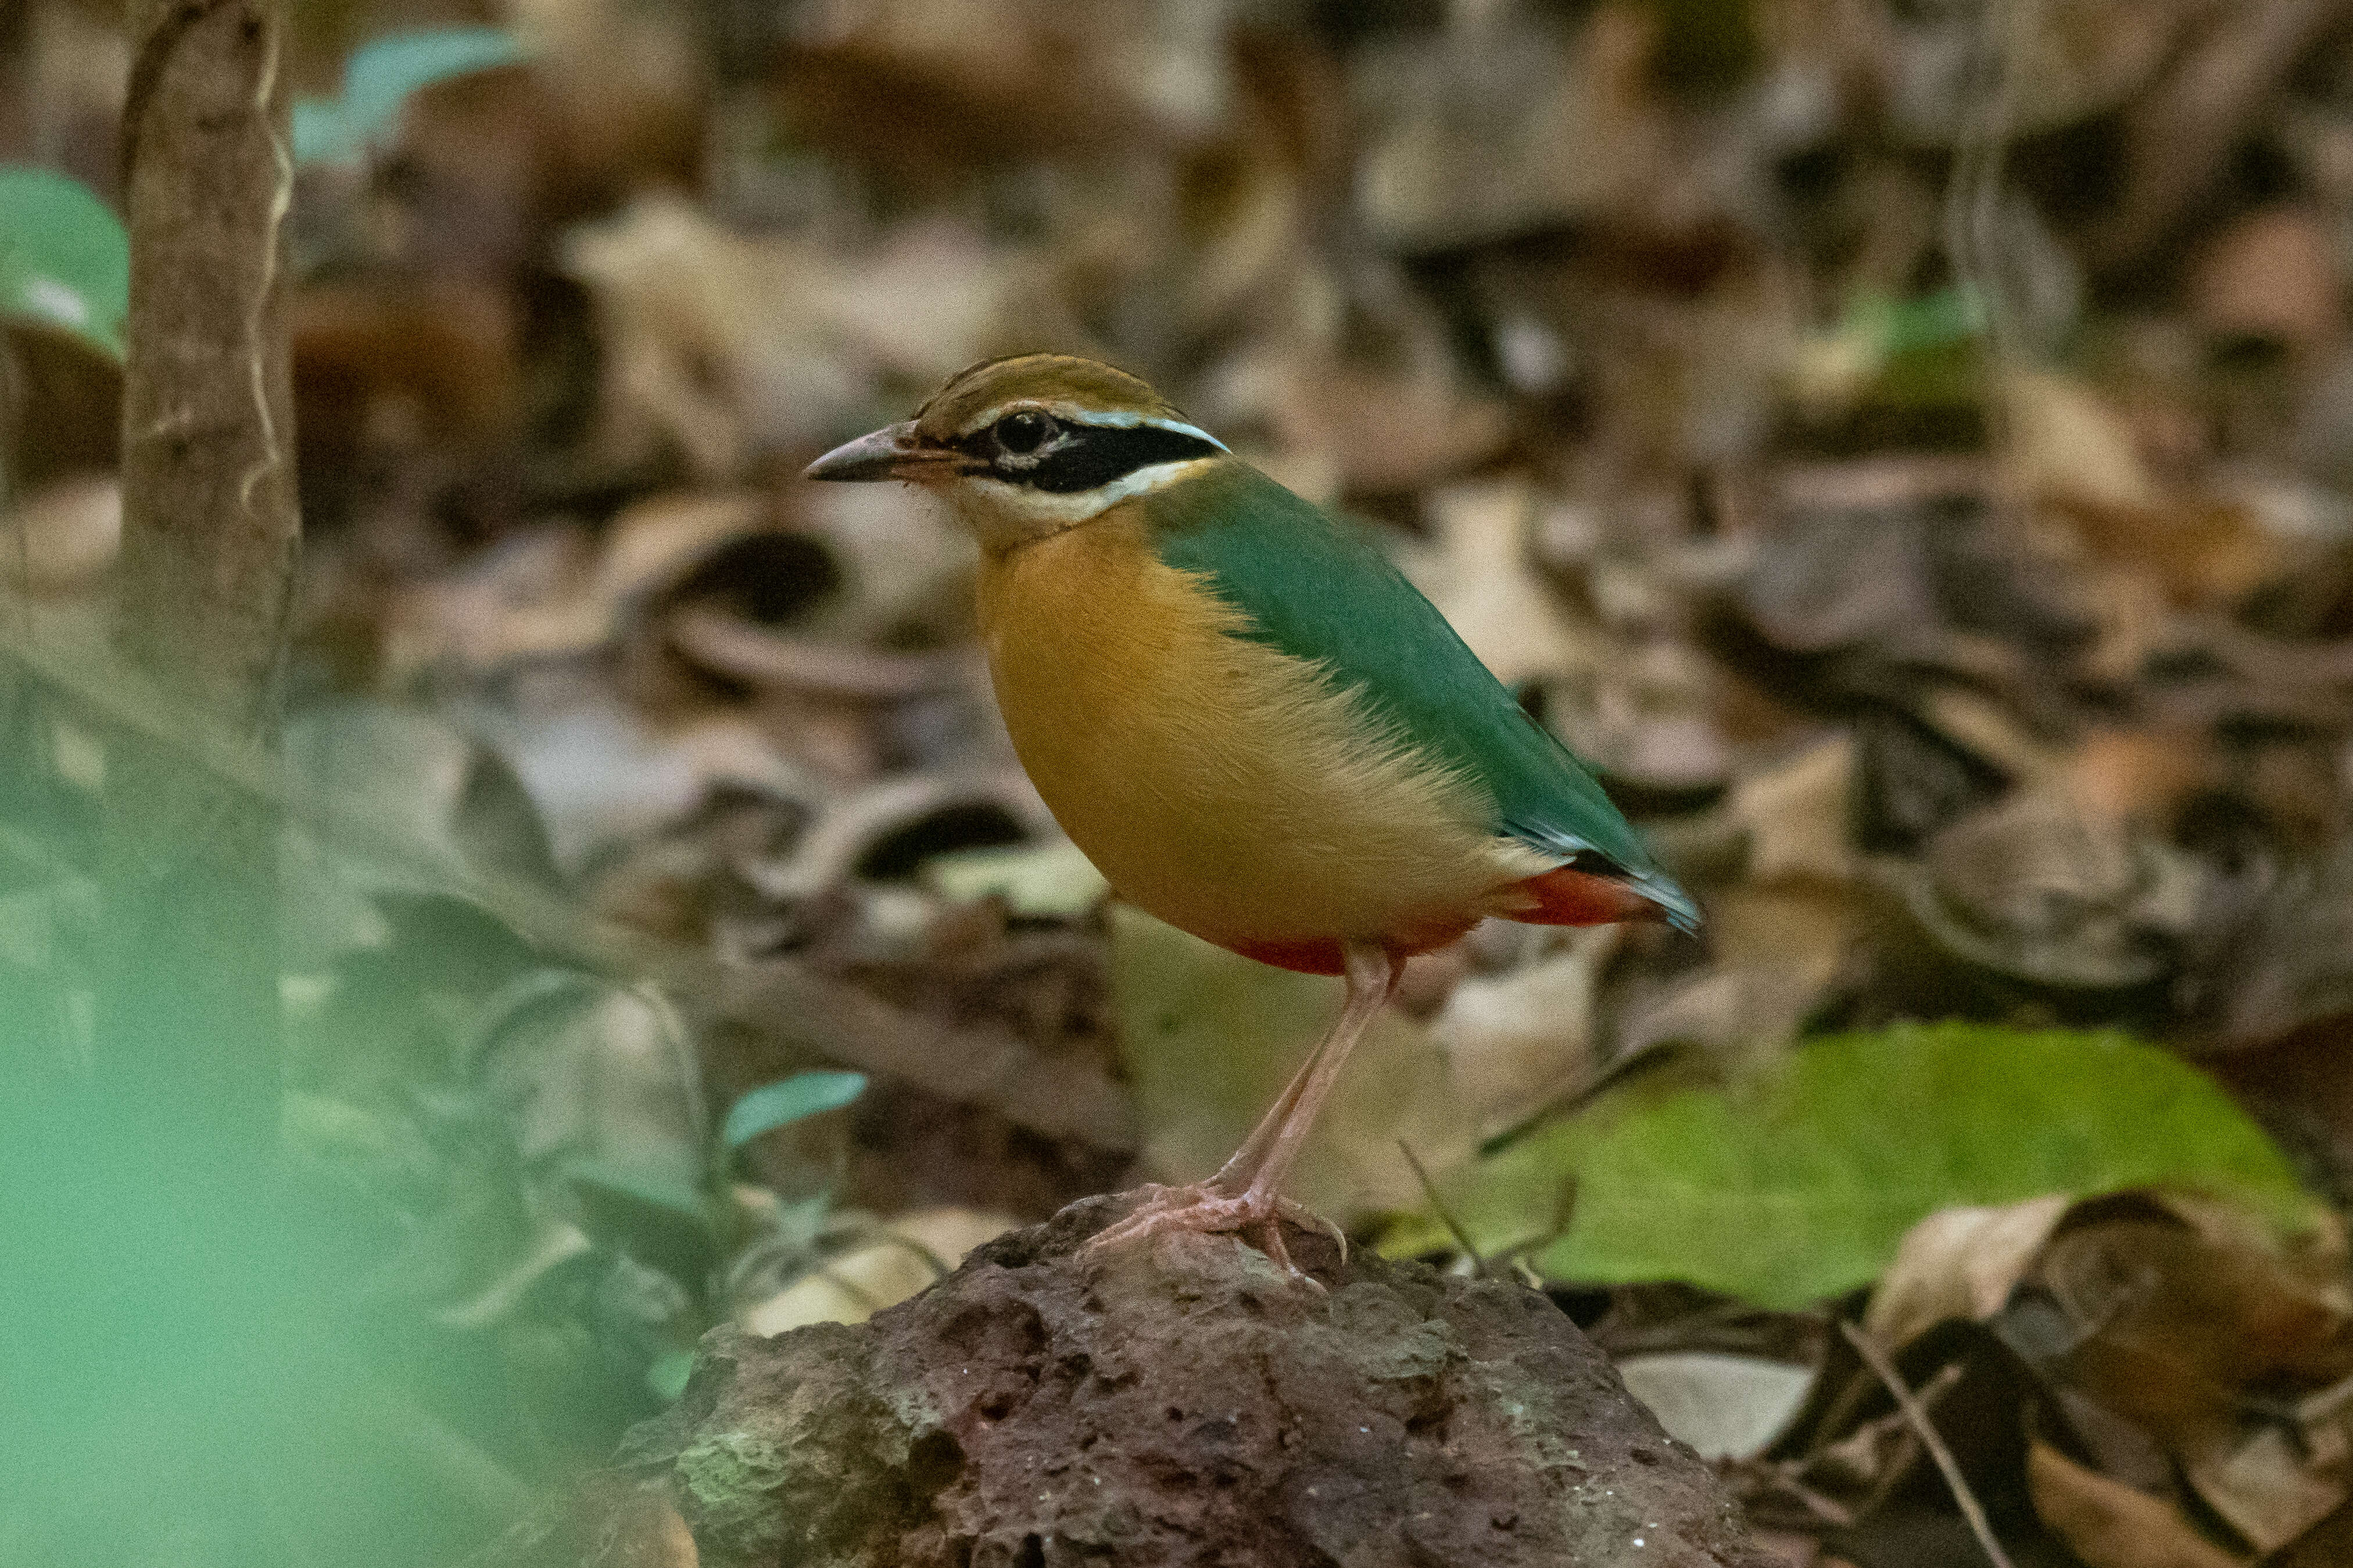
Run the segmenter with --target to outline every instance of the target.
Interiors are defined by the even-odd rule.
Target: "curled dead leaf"
[[[2027,1483],[2037,1516],[2091,1568],[2242,1568],[2250,1560],[2225,1550],[2198,1533],[2171,1504],[2079,1465],[2045,1442],[2033,1442],[2027,1459]]]

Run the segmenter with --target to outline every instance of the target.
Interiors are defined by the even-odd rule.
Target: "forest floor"
[[[911,409],[970,361],[1043,346],[1098,354],[1144,374],[1244,458],[1367,528],[1538,718],[1584,756],[1708,913],[1703,932],[1487,927],[1412,964],[1321,1130],[1296,1191],[1367,1251],[1548,1294],[1794,1566],[1957,1568],[1986,1560],[1969,1509],[2017,1564],[2320,1568],[2353,1544],[2353,6],[2311,0],[2010,0],[1981,5],[1616,0],[1598,4],[636,5],[610,0],[440,5],[296,6],[297,174],[286,235],[303,528],[283,722],[289,1141],[324,1185],[414,1421],[401,1438],[448,1496],[415,1561],[447,1561],[588,1472],[681,1391],[700,1337],[866,1320],[995,1237],[1095,1193],[1206,1173],[1248,1128],[1337,1004],[1334,986],[1216,952],[1113,901],[1029,787],[996,716],[972,625],[970,544],[902,487],[803,484],[810,458]],[[1,698],[8,721],[0,982],[70,1017],[79,887],[102,838],[104,668],[121,527],[114,360],[11,264],[0,202],[0,310],[12,355]],[[96,4],[39,0],[0,21],[0,161],[59,168],[111,202],[129,47]]]

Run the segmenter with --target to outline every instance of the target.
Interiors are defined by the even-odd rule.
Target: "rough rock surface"
[[[1090,1199],[979,1248],[951,1279],[860,1326],[821,1325],[764,1340],[721,1330],[707,1338],[687,1393],[673,1413],[632,1433],[622,1463],[668,1489],[710,1568],[795,1564],[1048,1568],[1056,1564],[1538,1565],[1762,1568],[1711,1472],[1630,1399],[1610,1366],[1548,1300],[1514,1282],[1462,1280],[1358,1254],[1343,1266],[1330,1238],[1290,1231],[1293,1254],[1329,1289],[1302,1286],[1231,1237],[1176,1236],[1082,1262],[1074,1247],[1125,1207],[1122,1199]]]

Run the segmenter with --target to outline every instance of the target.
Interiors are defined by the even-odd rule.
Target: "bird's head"
[[[807,468],[807,478],[824,480],[905,479],[940,491],[986,549],[996,552],[1088,521],[1119,501],[1184,476],[1192,465],[1225,458],[1228,451],[1140,380],[1107,365],[1076,356],[1039,353],[981,363],[955,375],[909,420],[882,428],[831,451]]]

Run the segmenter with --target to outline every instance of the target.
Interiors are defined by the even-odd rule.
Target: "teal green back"
[[[1528,716],[1432,605],[1368,540],[1246,464],[1231,460],[1151,495],[1146,506],[1162,561],[1199,575],[1251,621],[1255,638],[1291,655],[1324,664],[1337,685],[1355,689],[1412,744],[1469,772],[1490,790],[1497,805],[1496,830],[1564,859],[1586,850],[1603,856],[1687,931],[1698,922],[1696,905],[1660,870],[1637,834],[1567,748]]]

